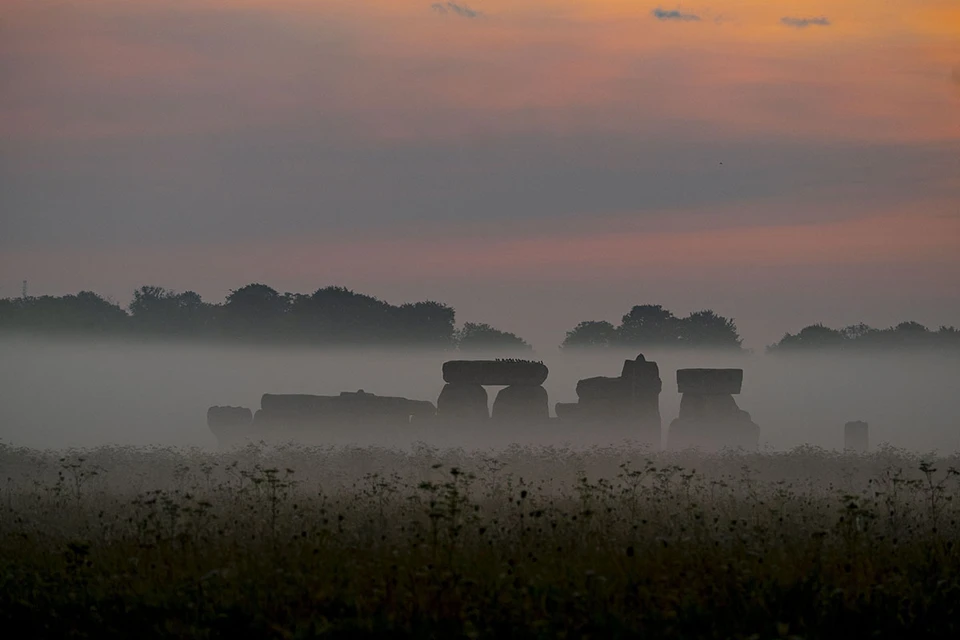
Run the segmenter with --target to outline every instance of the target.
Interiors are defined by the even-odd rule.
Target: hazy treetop
[[[533,346],[521,337],[486,323],[466,322],[457,329],[455,309],[447,304],[431,300],[393,304],[341,286],[322,287],[309,294],[281,293],[266,284],[254,283],[232,290],[222,304],[207,303],[194,291],[176,292],[153,284],[137,288],[126,310],[118,304],[88,290],[69,295],[0,299],[0,331],[65,332],[103,336],[146,336],[281,343],[288,342],[325,345],[416,345],[478,352],[493,349],[507,353],[532,351]],[[744,350],[736,322],[707,309],[679,317],[659,303],[632,306],[617,326],[606,320],[584,320],[568,331],[559,347],[563,350],[618,348],[635,349],[718,349],[736,352]],[[862,323],[835,330],[820,324],[810,325],[766,348],[769,353],[829,350],[960,347],[960,331],[949,325],[932,330],[912,320],[882,330]],[[540,345],[541,349],[553,349],[553,345]]]

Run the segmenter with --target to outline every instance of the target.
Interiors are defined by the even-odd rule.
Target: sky
[[[489,322],[547,348],[580,320],[617,320],[635,304],[662,304],[680,315],[707,307],[736,320],[748,346],[759,348],[814,322],[887,326],[909,318],[932,326],[960,324],[960,3],[955,0],[742,0],[669,3],[620,0],[478,0],[466,3],[395,0],[4,0],[0,5],[0,297],[17,295],[25,278],[33,295],[95,290],[125,305],[140,284],[195,290],[214,302],[248,282],[264,282],[281,291],[309,292],[330,284],[343,285],[391,301],[438,299],[456,307],[459,321]]]

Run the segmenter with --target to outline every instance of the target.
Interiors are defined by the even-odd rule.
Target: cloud
[[[483,13],[472,9],[466,5],[460,5],[453,2],[440,3],[438,2],[431,5],[431,9],[436,12],[444,15],[451,13],[466,18],[470,19],[482,17]]]
[[[651,12],[653,16],[660,20],[691,21],[700,21],[701,19],[697,14],[684,13],[678,10],[665,10],[658,7]]]
[[[829,26],[831,23],[829,19],[823,15],[819,17],[806,18],[788,17],[781,18],[781,23],[789,27],[801,29],[810,26]]]

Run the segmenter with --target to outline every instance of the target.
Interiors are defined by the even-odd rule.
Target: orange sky
[[[793,137],[849,138],[870,141],[960,140],[960,120],[951,72],[960,62],[960,4],[949,0],[847,0],[843,2],[682,2],[682,12],[701,17],[697,22],[655,20],[649,13],[661,3],[611,0],[585,2],[530,0],[523,3],[488,0],[474,4],[483,15],[473,19],[430,11],[430,2],[375,0],[365,2],[327,1],[159,0],[65,2],[14,0],[6,4],[3,55],[15,63],[24,55],[38,58],[72,84],[111,87],[157,83],[198,98],[215,93],[230,101],[229,113],[187,108],[161,116],[143,111],[73,113],[65,119],[51,102],[26,100],[5,107],[1,133],[10,137],[133,135],[255,126],[317,112],[342,114],[364,136],[395,138],[470,134],[478,129],[475,120],[453,116],[464,111],[484,114],[483,127],[510,132],[534,127],[560,133],[578,129],[637,130],[640,120],[681,119],[716,127],[729,135],[759,133]],[[219,44],[214,37],[233,20],[290,32],[286,46],[263,52]],[[203,16],[193,42],[185,38],[141,37],[152,21],[189,26],[196,13]],[[780,18],[829,16],[830,26],[784,27]],[[13,87],[41,96],[46,88],[43,77],[15,78]],[[659,84],[655,96],[648,89],[668,65],[675,77]],[[533,122],[521,113],[536,110]],[[341,68],[330,58],[343,56]]]
[[[466,3],[396,0],[6,0],[0,12],[0,192],[5,193],[0,221],[0,269],[13,282],[45,273],[51,288],[69,289],[98,277],[119,296],[143,278],[164,285],[165,275],[194,267],[199,290],[222,291],[230,277],[324,283],[333,275],[382,289],[427,280],[484,277],[492,282],[531,278],[631,277],[656,264],[698,277],[705,267],[851,269],[873,265],[925,265],[941,275],[960,269],[960,3],[954,0],[732,1],[665,3],[624,0],[481,0]],[[930,309],[960,314],[947,278],[937,276]],[[508,317],[503,295],[491,284],[488,300]]]

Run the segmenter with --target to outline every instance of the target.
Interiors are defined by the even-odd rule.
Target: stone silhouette
[[[868,450],[868,438],[869,426],[867,422],[861,421],[852,421],[846,423],[844,429],[844,449],[846,452],[859,453],[866,453]]]
[[[494,401],[492,415],[493,420],[499,422],[511,422],[528,423],[545,422],[549,420],[549,407],[547,390],[541,385],[510,385],[500,390]]]
[[[637,421],[647,429],[656,433],[658,440],[661,430],[661,417],[659,409],[659,396],[662,390],[662,381],[659,375],[659,369],[656,362],[646,361],[641,353],[635,360],[625,360],[621,374],[621,378],[628,381],[630,388],[632,414]]]
[[[437,417],[442,420],[460,422],[484,422],[489,419],[488,397],[487,392],[481,384],[466,382],[462,383],[449,383],[445,384],[437,400]]]
[[[550,420],[547,390],[542,386],[550,372],[542,362],[507,359],[499,360],[454,360],[443,363],[442,372],[445,383],[436,403],[373,394],[361,390],[332,396],[304,394],[263,394],[260,409],[254,413],[243,407],[209,407],[206,423],[222,443],[235,442],[247,437],[264,438],[295,436],[299,434],[322,434],[331,427],[401,429],[414,422],[438,422],[482,425],[488,422],[510,425],[547,424]],[[634,360],[625,360],[618,378],[601,376],[582,379],[577,384],[578,403],[557,403],[557,419],[580,428],[605,427],[620,425],[627,427],[634,438],[659,448],[661,437],[659,398],[662,388],[658,365],[639,355]],[[671,423],[669,438],[673,449],[693,445],[715,448],[726,446],[757,448],[759,429],[751,420],[749,414],[738,407],[732,396],[741,392],[743,373],[741,369],[682,369],[677,372],[678,389],[682,395],[679,417]],[[500,386],[490,414],[486,386]]]
[[[211,406],[207,412],[207,425],[221,444],[232,442],[249,435],[253,421],[253,415],[250,408],[229,406]]]
[[[297,394],[264,394],[261,399],[261,408],[250,418],[250,410],[226,407],[211,407],[208,411],[208,425],[222,444],[234,442],[246,436],[259,437],[271,437],[293,435],[299,432],[322,432],[323,428],[337,427],[392,426],[401,427],[416,419],[430,419],[436,414],[436,408],[429,402],[398,397],[380,396],[360,390],[356,392],[343,392],[336,396]]]
[[[542,385],[549,373],[547,367],[541,362],[513,359],[494,360],[456,360],[445,362],[442,368],[443,378],[446,383],[438,399],[437,419],[473,422],[481,422],[490,418],[497,423],[520,423],[543,422],[549,420],[549,407],[547,393]],[[487,393],[483,386],[504,386],[494,399],[492,417],[487,411]]]
[[[637,439],[659,448],[661,436],[661,418],[659,410],[659,397],[662,387],[657,362],[647,361],[641,353],[635,360],[625,360],[619,377],[609,377],[599,376],[580,380],[577,385],[578,403],[558,403],[555,408],[558,419],[586,426],[624,425],[628,427]]]
[[[751,419],[749,414],[738,407],[732,395],[741,393],[743,374],[742,369],[679,369],[677,373],[678,391],[682,394],[679,416],[671,423],[668,438],[668,445],[672,450],[693,447],[714,451],[726,448],[739,448],[755,450],[759,443],[759,428]]]
[[[555,408],[556,415],[559,420],[566,421],[577,421],[580,417],[580,410],[582,405],[578,403],[556,403]]]
[[[500,359],[496,360],[454,360],[445,362],[442,367],[443,378],[446,383],[460,384],[469,383],[487,386],[516,385],[538,386],[544,383],[548,375],[548,368],[541,362],[512,359]]]
[[[356,419],[385,417],[392,420],[398,418],[408,421],[411,416],[433,414],[435,409],[432,403],[399,397],[381,396],[360,390],[356,392],[342,392],[336,396],[329,396],[298,394],[264,394],[261,399],[261,410],[269,414],[291,418],[301,418],[308,421],[317,419],[340,418]]]

